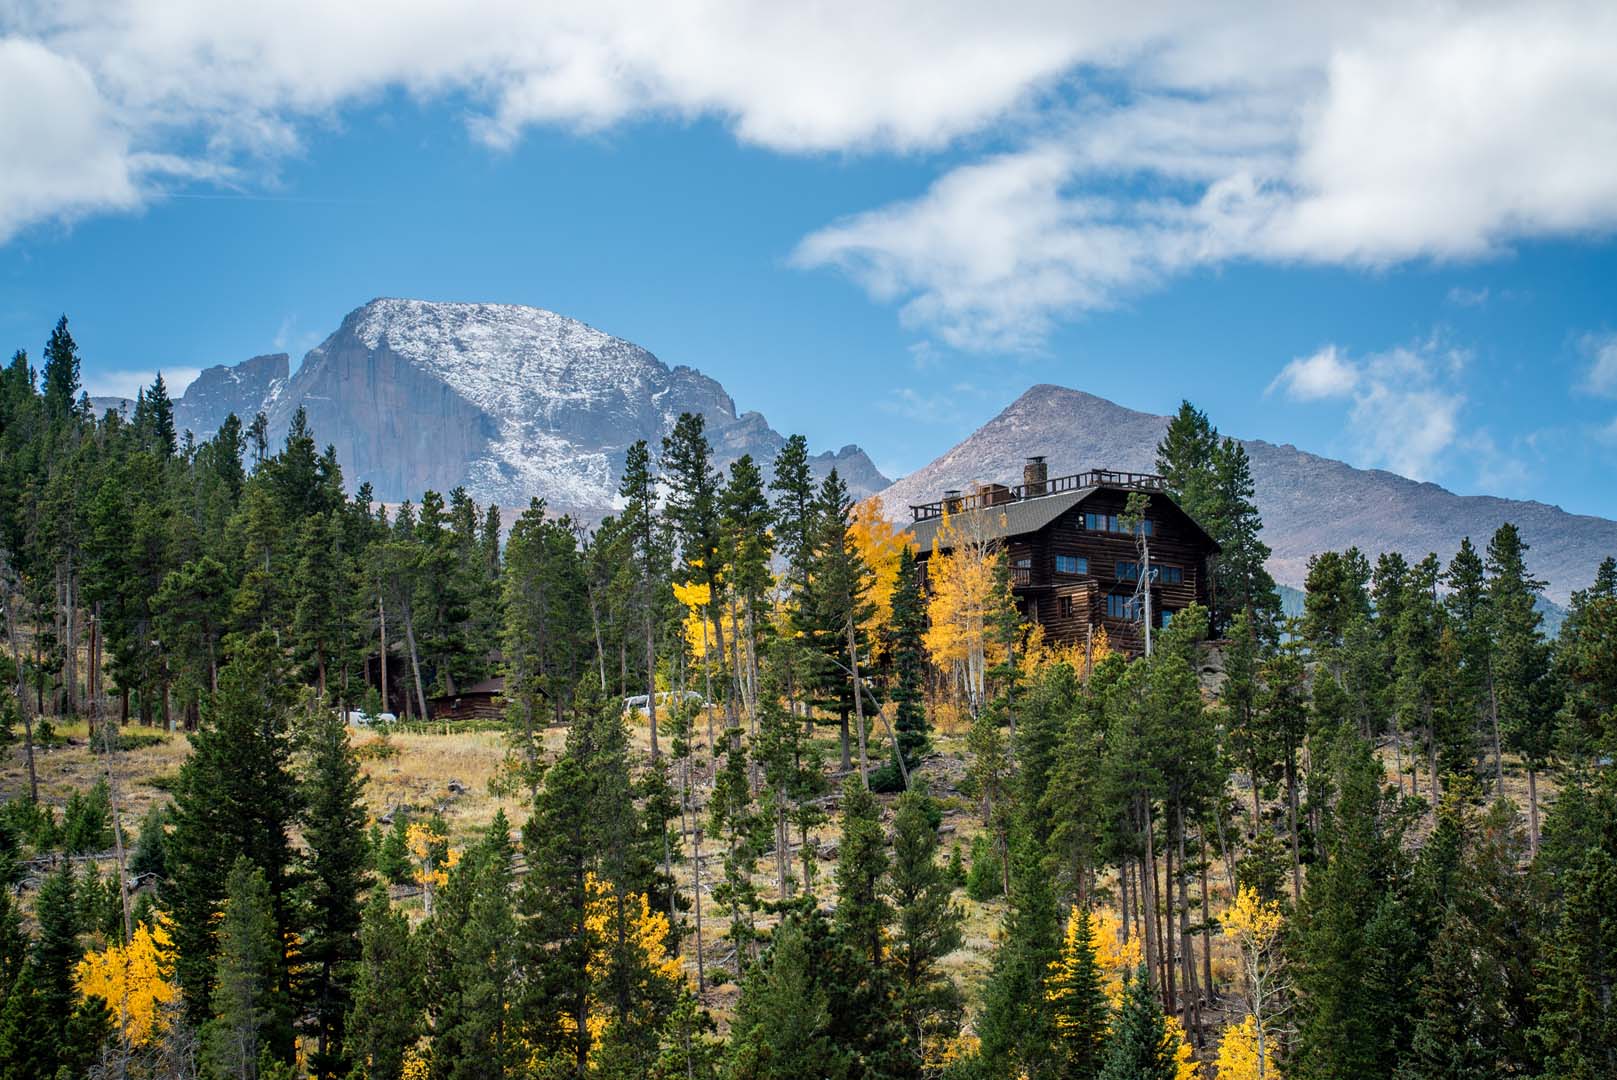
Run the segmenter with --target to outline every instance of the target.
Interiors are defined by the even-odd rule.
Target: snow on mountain
[[[655,449],[682,412],[701,413],[721,465],[747,453],[767,463],[784,440],[756,413],[739,414],[720,383],[687,366],[669,367],[644,348],[552,311],[516,305],[377,299],[350,313],[335,332],[308,354],[294,375],[260,357],[236,368],[209,368],[187,392],[176,412],[212,424],[192,429],[209,434],[230,410],[246,420],[262,408],[278,438],[301,405],[319,440],[334,445],[351,487],[367,481],[385,502],[419,497],[422,490],[464,486],[476,499],[516,508],[538,495],[553,507],[593,518],[613,508],[625,453],[634,440],[646,439]],[[888,484],[861,450],[851,446],[815,457],[818,474],[838,466],[856,495],[871,494]]]

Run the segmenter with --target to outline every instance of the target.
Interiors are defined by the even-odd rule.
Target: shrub
[[[971,864],[966,883],[967,894],[974,900],[985,901],[999,897],[1003,892],[1003,864],[998,852],[987,836],[979,835],[972,841]]]

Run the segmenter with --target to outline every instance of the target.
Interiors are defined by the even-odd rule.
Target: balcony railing
[[[941,517],[945,511],[954,514],[1094,487],[1110,487],[1134,491],[1167,492],[1167,481],[1160,475],[1109,470],[1092,470],[1085,472],[1056,477],[1040,482],[1010,486],[1000,485],[987,485],[966,493],[951,495],[934,502],[911,505],[913,521],[921,521]]]

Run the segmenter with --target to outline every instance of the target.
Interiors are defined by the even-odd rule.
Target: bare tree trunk
[[[1174,893],[1175,873],[1175,851],[1172,832],[1172,808],[1165,804],[1165,815],[1168,831],[1165,835],[1165,848],[1163,852],[1164,871],[1162,885],[1163,932],[1160,939],[1163,951],[1163,980],[1166,993],[1166,1010],[1171,1013],[1177,1011],[1179,1002],[1177,968],[1180,963],[1174,926],[1176,901]]]
[[[702,841],[703,829],[698,821],[694,831],[693,892],[695,917],[696,951],[698,974],[698,995],[705,993],[705,962],[703,946],[702,885]]]
[[[1540,836],[1539,809],[1537,787],[1537,769],[1532,760],[1528,759],[1527,766],[1529,797],[1529,828],[1530,854],[1536,856],[1538,851]]]
[[[1154,884],[1154,852],[1149,801],[1144,797],[1137,797],[1137,804],[1144,803],[1141,817],[1145,833],[1145,850],[1141,858],[1140,873],[1141,890],[1140,894],[1142,923],[1144,932],[1146,964],[1161,988],[1155,914],[1156,900]]]
[[[1199,1025],[1199,993],[1196,981],[1194,938],[1191,932],[1189,917],[1189,895],[1186,866],[1186,850],[1182,807],[1176,810],[1176,829],[1178,849],[1178,879],[1181,951],[1181,976],[1183,991],[1183,1019],[1187,1033],[1194,1032],[1200,1046],[1201,1040]]]
[[[16,613],[17,593],[6,597],[5,611],[7,619],[7,632],[17,679],[17,703],[24,725],[25,756],[29,781],[29,798],[31,803],[38,803],[38,788],[33,735],[33,719],[27,699],[25,668],[16,635]]]
[[[1492,676],[1490,659],[1490,670],[1488,678],[1489,688],[1489,702],[1496,781],[1497,798],[1504,799],[1504,788],[1502,766],[1502,754],[1498,710],[1497,689]]]
[[[852,674],[857,731],[860,775],[864,788],[869,791],[869,774],[867,752],[867,739],[859,665],[854,624],[851,615],[846,624],[847,639]]]
[[[381,705],[383,714],[389,712],[387,660],[388,651],[387,642],[385,608],[382,596],[378,594],[378,605],[380,640],[379,662],[380,667]]]
[[[1300,852],[1297,825],[1298,802],[1297,797],[1297,774],[1294,750],[1288,747],[1286,767],[1288,822],[1292,860],[1292,872],[1294,895],[1294,903],[1300,903],[1301,886],[1300,873]]]
[[[1212,924],[1209,901],[1209,860],[1204,826],[1198,826],[1198,840],[1202,855],[1200,870],[1200,882],[1201,922],[1203,938],[1202,958],[1207,999],[1210,1004],[1216,995],[1211,962],[1211,928]]]
[[[418,652],[414,634],[411,606],[406,602],[403,606],[403,614],[414,683],[421,718],[424,722],[428,717],[428,713],[420,669]]]
[[[647,714],[649,731],[651,760],[656,761],[660,756],[660,752],[656,706],[656,680],[655,647],[653,623],[648,605],[645,615],[644,623],[646,654]],[[682,708],[684,703],[680,702]]]

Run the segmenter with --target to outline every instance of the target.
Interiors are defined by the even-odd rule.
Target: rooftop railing
[[[1010,486],[994,484],[982,486],[966,493],[946,493],[943,498],[934,502],[911,505],[912,517],[916,522],[941,517],[946,511],[953,514],[1095,487],[1108,487],[1134,491],[1167,492],[1167,482],[1161,475],[1110,470],[1090,470],[1032,483]]]

